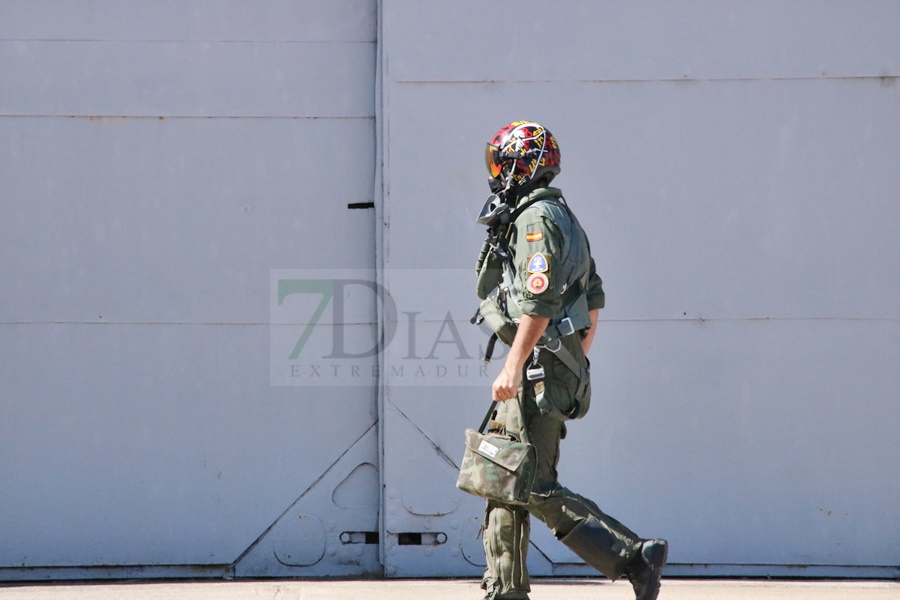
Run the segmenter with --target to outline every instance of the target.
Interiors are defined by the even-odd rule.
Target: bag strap
[[[484,433],[485,430],[492,417],[497,405],[497,401],[493,401],[490,406],[479,429],[479,433]]]

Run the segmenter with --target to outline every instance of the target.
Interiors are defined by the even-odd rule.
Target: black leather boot
[[[661,581],[661,575],[666,563],[668,546],[667,541],[662,539],[653,540],[644,540],[641,544],[641,548],[628,565],[627,572],[628,579],[632,583],[636,600],[657,600]]]

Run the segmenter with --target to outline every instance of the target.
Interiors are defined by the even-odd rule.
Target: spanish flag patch
[[[543,239],[543,235],[541,231],[530,233],[526,233],[526,240],[529,242],[541,241]]]

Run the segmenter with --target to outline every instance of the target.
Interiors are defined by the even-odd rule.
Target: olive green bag
[[[528,502],[536,471],[536,453],[533,446],[512,436],[492,433],[483,433],[493,413],[497,403],[493,402],[479,430],[467,429],[465,433],[466,447],[456,486],[460,489],[477,496],[510,504],[524,504]]]

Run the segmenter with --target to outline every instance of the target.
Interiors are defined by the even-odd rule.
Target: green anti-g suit
[[[576,395],[588,364],[581,348],[582,331],[590,326],[589,310],[603,308],[605,300],[601,279],[596,272],[585,233],[561,197],[560,189],[541,187],[519,201],[508,235],[509,260],[506,265],[496,254],[484,262],[478,277],[477,294],[484,300],[506,286],[506,302],[499,302],[514,321],[524,314],[550,318],[548,333],[560,341],[583,369],[577,373],[546,348],[539,353],[545,376],[541,381],[528,381],[524,376],[516,399],[501,403],[492,426],[525,439],[537,449],[538,469],[528,505],[516,506],[488,501],[484,528],[484,544],[487,566],[482,583],[489,597],[501,600],[526,598],[530,583],[525,562],[529,540],[529,513],[544,522],[556,536],[586,562],[612,579],[620,577],[639,547],[640,538],[616,520],[604,514],[595,503],[563,487],[556,479],[560,440],[565,436],[565,415],[580,418]],[[559,410],[547,411],[548,404]],[[500,281],[505,270],[505,282]]]

